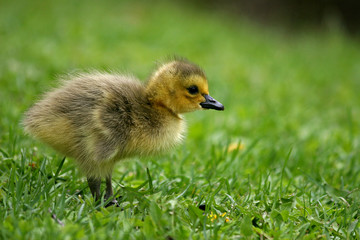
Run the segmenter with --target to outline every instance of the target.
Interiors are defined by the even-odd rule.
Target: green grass
[[[118,1],[51,1],[8,1],[0,5],[0,239],[282,239],[360,239],[360,194],[359,190],[360,176],[360,128],[360,43],[346,36],[340,29],[306,30],[289,34],[282,30],[258,26],[242,19],[235,19],[224,13],[193,8],[174,3],[151,4],[146,2]],[[118,208],[99,209],[95,207],[84,177],[77,170],[70,159],[65,160],[51,149],[25,135],[20,124],[23,112],[45,92],[55,86],[57,75],[80,69],[95,69],[131,72],[145,80],[158,60],[173,54],[184,56],[203,67],[208,76],[211,94],[225,105],[225,112],[203,111],[185,115],[189,125],[187,138],[183,145],[166,154],[145,159],[132,159],[119,163],[114,174],[114,188],[121,198],[122,211]],[[242,143],[245,148],[227,152],[229,144]],[[206,206],[204,212],[199,205]]]

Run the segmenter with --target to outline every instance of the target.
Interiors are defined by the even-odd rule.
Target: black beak
[[[224,106],[219,102],[213,98],[209,95],[205,94],[207,95],[204,95],[204,96],[206,100],[205,102],[200,103],[201,107],[207,109],[224,110]]]

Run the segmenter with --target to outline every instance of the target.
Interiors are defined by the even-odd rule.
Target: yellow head
[[[149,101],[158,106],[167,108],[175,114],[179,114],[193,111],[205,108],[206,109],[224,110],[224,106],[211,97],[209,95],[207,79],[203,71],[197,66],[184,60],[175,60],[164,64],[157,69],[153,74],[150,79],[147,86],[147,94]]]

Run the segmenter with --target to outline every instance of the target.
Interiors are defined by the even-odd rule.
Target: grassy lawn
[[[360,233],[360,158],[360,42],[349,38],[339,29],[322,31],[304,30],[290,34],[283,31],[255,25],[245,20],[235,19],[226,14],[204,9],[196,9],[174,3],[149,3],[145,1],[8,1],[0,3],[0,239],[297,239],[360,239]],[[105,209],[95,207],[85,179],[71,161],[48,147],[24,134],[20,123],[23,113],[46,91],[57,85],[56,75],[79,70],[94,69],[130,72],[145,80],[154,68],[156,61],[172,54],[184,56],[203,67],[208,77],[211,95],[225,105],[225,112],[205,111],[187,114],[188,128],[187,138],[183,145],[166,154],[145,159],[134,158],[119,163],[113,177],[115,190],[121,198],[122,209],[112,207]]]

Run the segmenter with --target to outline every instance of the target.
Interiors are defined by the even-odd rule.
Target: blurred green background
[[[1,130],[6,135],[7,127],[16,125],[22,112],[38,98],[39,94],[55,86],[57,75],[77,70],[90,69],[110,70],[130,72],[145,80],[155,66],[157,61],[174,54],[183,56],[203,67],[209,77],[211,93],[229,107],[225,114],[216,114],[217,127],[224,133],[231,135],[244,134],[254,131],[265,134],[262,130],[270,125],[278,131],[287,131],[297,127],[314,126],[313,121],[322,121],[322,126],[328,124],[332,125],[340,120],[330,117],[337,112],[342,110],[345,118],[350,110],[357,115],[356,102],[360,82],[359,55],[359,43],[357,38],[349,38],[343,30],[336,25],[332,28],[319,28],[290,32],[285,28],[259,25],[240,16],[215,9],[207,9],[177,2],[156,1],[152,4],[143,1],[107,1],[103,3],[92,1],[63,2],[51,1],[17,1],[15,2],[3,2],[1,8],[1,63],[0,67],[3,111]]]
[[[11,199],[7,185],[11,178],[10,170],[16,167],[22,155],[41,163],[42,157],[59,158],[53,151],[25,135],[20,124],[23,113],[46,91],[57,86],[57,76],[65,73],[92,69],[130,73],[145,81],[159,61],[174,54],[185,57],[201,66],[207,74],[211,95],[225,105],[225,112],[203,111],[185,115],[189,126],[186,143],[169,155],[150,159],[144,166],[134,161],[118,167],[115,178],[130,169],[135,172],[134,179],[147,180],[144,168],[148,166],[155,180],[180,175],[202,189],[204,195],[212,193],[219,179],[226,179],[232,187],[227,189],[240,206],[245,200],[245,195],[249,193],[248,203],[243,205],[243,212],[233,213],[234,224],[223,232],[224,236],[256,236],[242,229],[238,234],[236,226],[263,216],[265,236],[291,238],[290,232],[309,234],[310,238],[318,236],[332,236],[334,228],[340,236],[354,236],[358,217],[359,187],[360,111],[360,44],[356,29],[347,25],[347,20],[340,14],[325,15],[320,22],[302,17],[296,18],[295,24],[287,17],[263,20],[260,13],[268,8],[262,7],[257,14],[255,5],[247,12],[249,2],[241,1],[233,7],[232,1],[220,3],[165,1],[46,1],[34,0],[30,1],[1,1],[0,7],[0,145],[2,190],[0,195],[5,209],[7,199]],[[309,216],[321,219],[315,223],[305,217],[293,220],[320,227],[289,228],[288,221],[266,225],[266,216],[273,216],[268,207],[256,209],[255,204],[273,205],[282,194],[308,198],[312,211]],[[245,144],[242,155],[232,158],[218,153],[230,144],[238,142]],[[25,201],[20,209],[23,221],[48,215],[47,209],[40,206],[33,213],[26,210]],[[67,187],[74,189],[86,184],[70,163],[66,162],[67,169],[79,179]],[[14,219],[20,214],[10,215],[11,207],[2,213],[15,226]],[[42,150],[32,159],[29,155],[35,146]],[[180,194],[187,190],[186,186],[180,185],[173,192]],[[299,211],[294,199],[294,208],[288,209],[290,215]],[[201,230],[194,228],[191,236],[199,236]],[[259,197],[266,184],[270,183],[268,191]],[[124,184],[131,184],[132,178],[123,178]],[[282,184],[288,184],[288,188],[282,192]],[[347,207],[340,197],[354,207]],[[318,210],[327,213],[315,215]],[[56,160],[51,167],[57,169]],[[166,199],[172,196],[165,191]],[[185,199],[191,194],[182,194]],[[245,210],[248,218],[242,215]]]

